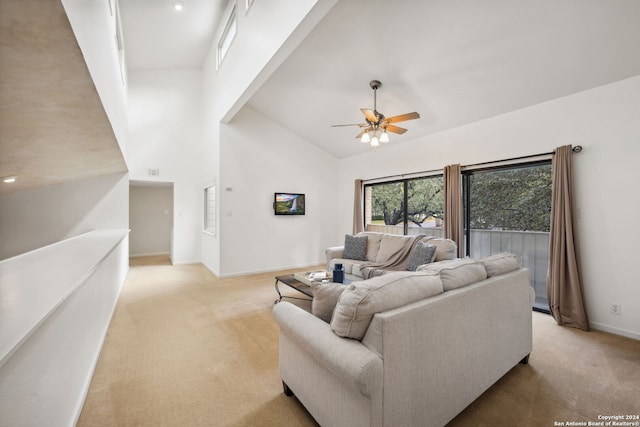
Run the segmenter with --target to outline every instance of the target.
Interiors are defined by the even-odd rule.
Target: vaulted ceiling
[[[640,74],[640,50],[636,48],[640,35],[640,2],[636,0],[399,0],[340,0],[301,44],[248,102],[249,106],[336,157],[345,157],[370,150],[369,146],[357,142],[358,127],[330,127],[334,124],[364,123],[360,108],[373,108],[373,93],[368,84],[374,78],[382,82],[377,101],[378,110],[387,116],[416,111],[423,117],[402,124],[409,131],[401,136],[391,135],[391,144],[408,143],[416,138],[530,106]],[[128,62],[137,68],[169,67],[187,51],[199,57],[205,51],[191,28],[202,28],[204,15],[217,25],[226,1],[184,0],[184,15],[171,16],[167,4],[153,0],[122,1],[125,40],[129,51]],[[267,7],[265,0],[256,0],[252,8]],[[193,66],[194,58],[182,62],[182,66]],[[195,38],[190,44],[181,40],[186,36]],[[238,1],[239,10],[244,13],[244,1]],[[166,15],[155,19],[158,8]],[[181,42],[167,41],[172,36]]]
[[[377,100],[378,110],[387,116],[416,111],[423,117],[403,124],[409,131],[401,136],[392,135],[392,144],[411,143],[412,139],[505,113],[640,74],[639,26],[640,2],[636,0],[423,0],[352,0],[339,2],[249,101],[247,105],[338,158],[371,150],[356,140],[357,127],[333,128],[332,124],[363,123],[360,108],[373,108],[373,93],[368,84],[373,78],[382,81]],[[126,170],[124,161],[60,2],[47,0],[0,0],[0,176],[21,175],[19,186],[0,186],[0,193]],[[223,0],[181,0],[185,7],[182,13],[173,12],[170,1],[144,0],[120,0],[120,7],[128,69],[201,68],[227,2]],[[255,0],[253,8],[269,6],[261,0]]]
[[[364,123],[360,108],[373,108],[373,94],[368,81],[375,79],[382,81],[377,100],[378,110],[387,116],[416,111],[422,115],[420,119],[401,123],[409,130],[402,136],[391,135],[391,144],[410,143],[412,139],[530,106],[640,74],[640,24],[640,2],[633,0],[481,0],[407,0],[390,2],[382,0],[341,0],[249,102],[250,106],[337,157],[349,156],[372,149],[355,139],[358,127],[332,128],[331,124]]]

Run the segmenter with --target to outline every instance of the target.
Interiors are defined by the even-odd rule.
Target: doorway
[[[129,226],[131,230],[129,240],[129,251],[131,262],[147,264],[161,264],[172,263],[173,257],[173,226],[174,186],[172,182],[166,182],[130,181],[129,196]]]

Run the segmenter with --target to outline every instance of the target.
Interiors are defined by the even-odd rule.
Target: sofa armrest
[[[275,305],[273,312],[275,318],[280,327],[280,331],[293,341],[324,367],[365,396],[369,397],[382,387],[383,367],[381,358],[358,341],[339,337],[333,332],[328,324],[304,310],[288,302],[281,302]]]
[[[330,262],[333,259],[337,259],[342,258],[342,257],[344,250],[344,246],[333,246],[335,247],[330,247],[325,250],[326,259],[327,271],[331,271]]]

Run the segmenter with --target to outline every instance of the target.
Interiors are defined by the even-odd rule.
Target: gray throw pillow
[[[350,259],[366,261],[368,236],[359,236],[345,235],[345,240],[344,251],[342,257],[344,259]]]
[[[407,266],[407,270],[411,271],[415,271],[421,265],[431,263],[435,259],[437,247],[423,242],[418,242],[411,252]]]

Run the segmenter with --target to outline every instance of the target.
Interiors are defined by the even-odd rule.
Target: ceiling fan
[[[332,127],[353,126],[358,126],[364,129],[355,137],[365,143],[370,143],[371,146],[377,146],[381,143],[389,142],[389,138],[387,132],[392,132],[398,134],[404,134],[408,129],[396,126],[392,123],[394,123],[421,118],[418,112],[413,112],[387,118],[384,115],[377,111],[376,100],[377,89],[381,87],[381,82],[377,80],[371,80],[370,85],[374,92],[374,106],[373,110],[365,108],[361,108],[362,113],[364,114],[366,123],[354,124],[332,125]]]

